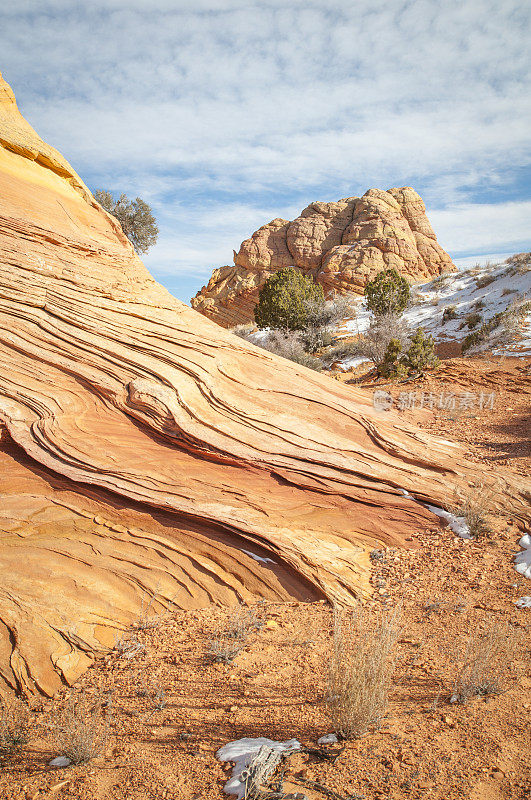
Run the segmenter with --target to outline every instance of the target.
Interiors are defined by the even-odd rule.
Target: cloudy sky
[[[291,218],[310,202],[363,194],[369,188],[411,185],[422,194],[441,244],[458,260],[531,249],[531,94],[529,62],[530,3],[523,0],[229,0],[2,0],[0,7],[0,69],[13,88],[22,112],[43,137],[63,152],[91,188],[106,188],[141,196],[154,207],[161,233],[158,244],[143,260],[172,292],[186,301],[206,282],[213,267],[232,262],[232,250],[255,229],[276,216]]]

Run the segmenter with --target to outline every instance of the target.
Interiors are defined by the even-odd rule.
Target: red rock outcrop
[[[431,512],[399,491],[404,488],[419,498],[442,504],[472,474],[458,447],[402,423],[394,413],[375,412],[370,396],[270,354],[238,338],[176,300],[152,279],[113,219],[99,207],[72,168],[21,119],[9,88],[0,82],[0,430],[0,690],[53,693],[61,683],[74,681],[92,660],[94,652],[113,643],[116,632],[140,614],[142,599],[157,594],[157,608],[171,603],[184,608],[259,598],[326,598],[347,603],[368,596],[369,551],[382,543],[401,545],[415,527],[437,522]],[[509,488],[513,515],[518,513],[517,487]]]
[[[385,190],[371,189],[360,198],[353,197],[330,203],[315,202],[302,211],[300,216],[291,222],[278,218],[262,227],[243,243],[234,258],[234,265],[214,270],[210,281],[191,301],[194,308],[226,328],[252,319],[259,290],[269,275],[283,267],[294,266],[311,275],[324,286],[325,294],[353,292],[362,293],[366,282],[384,268],[393,267],[413,281],[419,282],[455,268],[448,254],[440,247],[426,215],[425,207],[419,195],[410,187]]]

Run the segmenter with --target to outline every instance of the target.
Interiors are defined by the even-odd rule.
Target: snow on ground
[[[519,544],[522,549],[521,552],[516,555],[515,560],[515,570],[524,577],[531,579],[531,534],[526,534],[520,539]]]
[[[422,502],[418,500],[405,489],[399,489],[402,495],[413,500],[427,508],[434,514],[448,523],[448,527],[461,538],[466,539],[472,539],[469,528],[464,517],[457,516],[439,507]]]
[[[500,312],[505,311],[516,301],[531,299],[531,271],[511,275],[509,265],[499,264],[474,268],[438,277],[430,282],[412,287],[412,304],[404,311],[403,320],[414,330],[420,326],[440,342],[464,339],[468,334]],[[521,339],[493,350],[495,355],[531,355],[531,312],[528,312],[521,328]],[[364,301],[360,299],[356,319],[347,320],[341,327],[339,333],[343,336],[364,333],[368,328],[373,315],[366,309]],[[465,321],[467,315],[476,313],[482,317],[476,327],[469,328]],[[454,306],[456,317],[443,323],[443,313],[445,308]],[[482,281],[493,280],[485,286],[481,286]],[[483,308],[474,308],[481,301]]]
[[[245,797],[245,770],[264,744],[265,745],[278,751],[299,750],[302,745],[295,739],[284,742],[280,742],[261,737],[259,738],[244,738],[228,743],[218,750],[216,754],[217,759],[222,762],[234,762],[231,778],[225,783],[224,790],[225,794],[233,794],[240,800]]]

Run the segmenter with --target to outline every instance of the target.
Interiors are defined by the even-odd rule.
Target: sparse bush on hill
[[[378,315],[397,314],[401,314],[407,306],[410,296],[410,288],[407,280],[399,274],[397,270],[393,268],[384,270],[377,274],[374,279],[370,281],[366,284],[364,292],[368,309]]]
[[[333,637],[328,680],[327,707],[334,731],[343,738],[360,737],[372,725],[379,726],[387,710],[389,690],[396,657],[396,646],[401,627],[399,609],[383,612],[377,620],[366,611],[359,611],[349,614],[343,611],[335,611]]]
[[[480,323],[482,319],[482,314],[475,312],[467,315],[465,319],[465,322],[469,329],[475,328]]]
[[[477,277],[475,281],[477,289],[484,288],[494,282],[495,277],[491,275],[484,275],[484,276]]]
[[[259,328],[267,328],[280,329],[287,331],[303,331],[308,323],[309,305],[313,303],[319,304],[323,302],[324,298],[322,286],[314,282],[311,276],[306,275],[294,268],[286,268],[278,271],[268,278],[260,290],[258,302],[254,310],[255,321]]]
[[[333,329],[345,319],[355,317],[354,299],[352,295],[336,295],[328,300],[310,300],[305,303],[307,312],[307,319],[303,334],[303,341],[306,349],[309,353],[313,353],[322,348],[330,346],[333,340]]]
[[[523,253],[515,254],[507,259],[503,262],[508,265],[507,274],[511,276],[518,274],[525,274],[531,270],[531,252],[525,252]]]
[[[136,252],[142,254],[146,252],[158,241],[158,227],[150,206],[138,197],[133,201],[122,193],[118,200],[114,199],[112,193],[106,190],[98,190],[94,192],[94,197],[106,211],[115,217],[120,224],[124,233],[131,242]]]
[[[458,315],[455,305],[451,305],[446,307],[443,312],[442,319],[442,324],[445,324],[448,320],[457,319]]]

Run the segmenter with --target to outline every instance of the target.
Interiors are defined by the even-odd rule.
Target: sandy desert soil
[[[157,798],[181,800],[212,800],[223,797],[222,788],[228,774],[214,755],[224,743],[243,737],[296,738],[305,746],[315,747],[317,738],[331,731],[325,704],[333,611],[322,602],[262,604],[252,609],[260,625],[251,627],[242,651],[231,664],[212,663],[205,657],[212,640],[231,625],[234,611],[218,608],[173,614],[159,619],[154,627],[134,632],[143,647],[130,659],[116,650],[98,660],[73,688],[66,687],[54,700],[35,703],[28,744],[17,753],[0,757],[0,797],[8,800],[49,797],[106,800],[139,800]],[[512,561],[521,534],[510,517],[490,517],[492,534],[481,541],[465,541],[443,527],[412,531],[408,550],[385,549],[373,553],[373,598],[366,607],[375,620],[381,610],[401,605],[402,627],[388,713],[381,728],[339,746],[337,760],[324,761],[309,753],[288,759],[284,792],[301,792],[311,800],[330,798],[418,798],[487,800],[531,798],[531,609],[516,609],[515,600],[531,592],[531,585],[514,571]],[[441,436],[467,443],[470,457],[485,464],[486,473],[502,464],[520,477],[529,473],[530,457],[528,443],[529,359],[449,359],[435,372],[410,385],[389,387],[394,399],[402,392],[496,392],[492,409],[461,412],[450,409],[406,409],[402,412]],[[60,709],[73,700],[95,709],[109,730],[104,754],[83,765],[53,770],[47,762],[58,754],[51,731]],[[490,631],[505,625],[508,649],[495,666],[500,675],[501,693],[454,705],[449,701],[467,642],[472,631]],[[309,788],[308,782],[319,784],[323,789]]]

